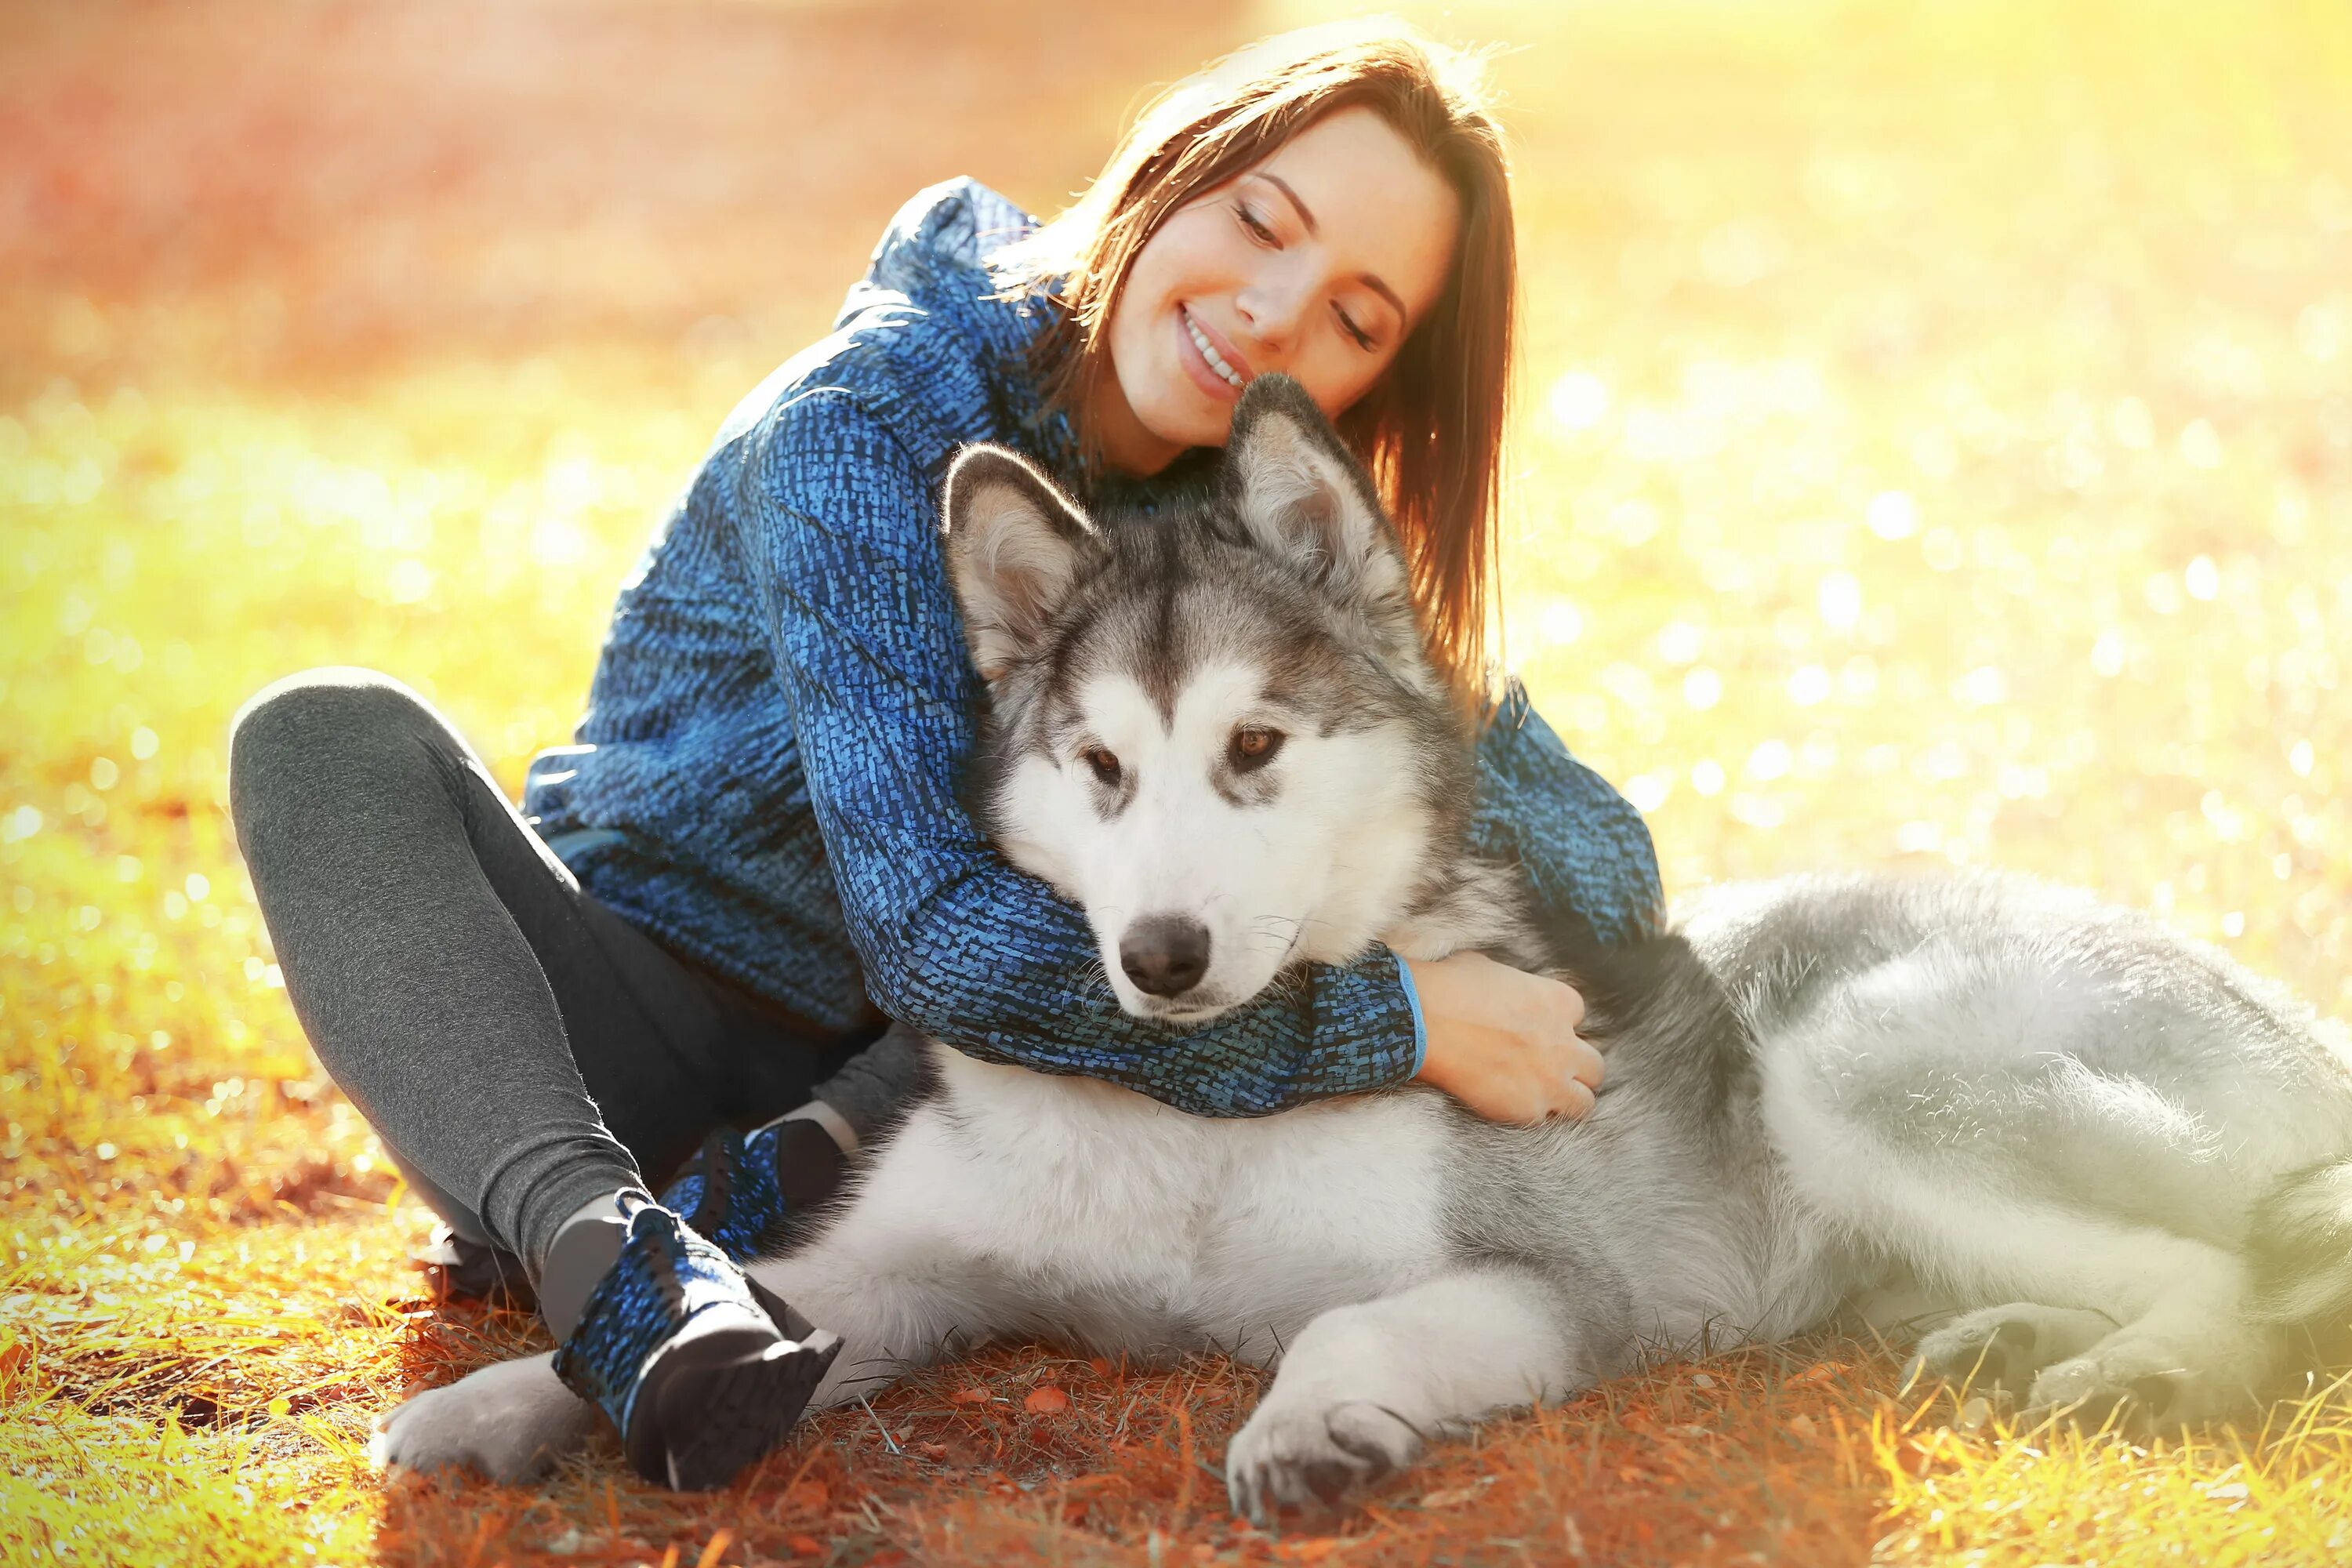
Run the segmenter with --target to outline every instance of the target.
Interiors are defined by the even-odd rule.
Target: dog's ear
[[[1315,579],[1348,595],[1372,601],[1406,593],[1405,563],[1370,479],[1304,388],[1286,375],[1267,373],[1250,381],[1233,416],[1223,474],[1227,498],[1246,531],[1258,545]]]
[[[985,680],[996,680],[1017,657],[1034,648],[1098,535],[1090,522],[1045,474],[1018,454],[1000,447],[977,444],[960,452],[948,472],[943,509],[950,574],[961,606],[973,662]]]

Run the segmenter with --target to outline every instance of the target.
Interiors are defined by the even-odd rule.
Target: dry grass
[[[1287,4],[1159,17],[778,5],[204,5],[10,8],[0,23],[0,1559],[95,1563],[968,1561],[2329,1563],[2352,1554],[2352,1400],[2331,1389],[2248,1428],[2136,1446],[1974,1424],[1946,1398],[1897,1401],[1887,1359],[1837,1341],[1667,1365],[1446,1449],[1349,1521],[1263,1538],[1225,1517],[1215,1467],[1255,1379],[1222,1363],[1157,1371],[994,1352],[821,1421],[733,1492],[677,1500],[627,1482],[607,1452],[542,1491],[378,1485],[357,1457],[367,1423],[410,1380],[439,1381],[530,1342],[527,1321],[433,1306],[400,1259],[425,1224],[301,1044],[224,824],[221,742],[235,703],[277,673],[332,659],[394,669],[453,711],[509,782],[576,713],[615,581],[733,397],[820,330],[890,209],[920,183],[967,170],[1039,207],[1082,180],[1138,87],[1310,10]],[[2160,910],[2342,1015],[2352,1008],[2352,724],[2343,693],[2352,570],[2352,20],[2333,5],[1674,4],[1454,12],[1450,29],[1525,46],[1501,66],[1521,147],[1532,352],[1509,581],[1518,662],[1564,736],[1651,811],[1672,887],[1774,869],[1920,859],[2029,868]]]

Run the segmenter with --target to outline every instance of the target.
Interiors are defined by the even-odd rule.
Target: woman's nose
[[[1286,352],[1297,331],[1302,309],[1302,290],[1294,288],[1272,286],[1247,289],[1236,298],[1237,312],[1251,342],[1242,346],[1246,354],[1255,347],[1276,354]],[[1254,370],[1271,368],[1253,359]]]

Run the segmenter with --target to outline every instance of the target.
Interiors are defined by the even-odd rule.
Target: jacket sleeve
[[[1301,983],[1190,1031],[1133,1019],[1116,1004],[1082,911],[990,850],[956,792],[975,741],[971,702],[976,692],[939,536],[930,477],[860,393],[821,387],[786,398],[741,435],[734,460],[718,470],[733,493],[709,499],[730,509],[791,716],[813,805],[871,994],[886,1013],[974,1058],[1116,1082],[1195,1115],[1268,1114],[1314,1099],[1397,1085],[1417,1070],[1423,1046],[1403,965],[1384,947],[1347,966],[1308,966]]]
[[[1524,687],[1513,677],[1481,738],[1478,752],[1479,798],[1472,826],[1472,841],[1483,853],[1522,865],[1544,927],[1572,942],[1591,940],[1613,943],[1655,933],[1664,922],[1664,900],[1654,843],[1641,814],[1599,774],[1577,761],[1529,702]]]

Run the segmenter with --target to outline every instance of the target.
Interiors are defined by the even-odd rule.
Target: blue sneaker
[[[666,1207],[638,1199],[626,1206],[627,1235],[617,1260],[598,1282],[552,1361],[554,1373],[574,1393],[603,1408],[617,1427],[629,1465],[641,1475],[680,1491],[721,1487],[774,1448],[794,1424],[841,1348],[839,1338],[813,1325],[747,1277],[719,1249]]]
[[[746,1137],[728,1128],[710,1134],[693,1161],[663,1194],[660,1202],[740,1264],[789,1247],[804,1222],[835,1194],[846,1168],[846,1158],[820,1123],[802,1119],[771,1123]]]

